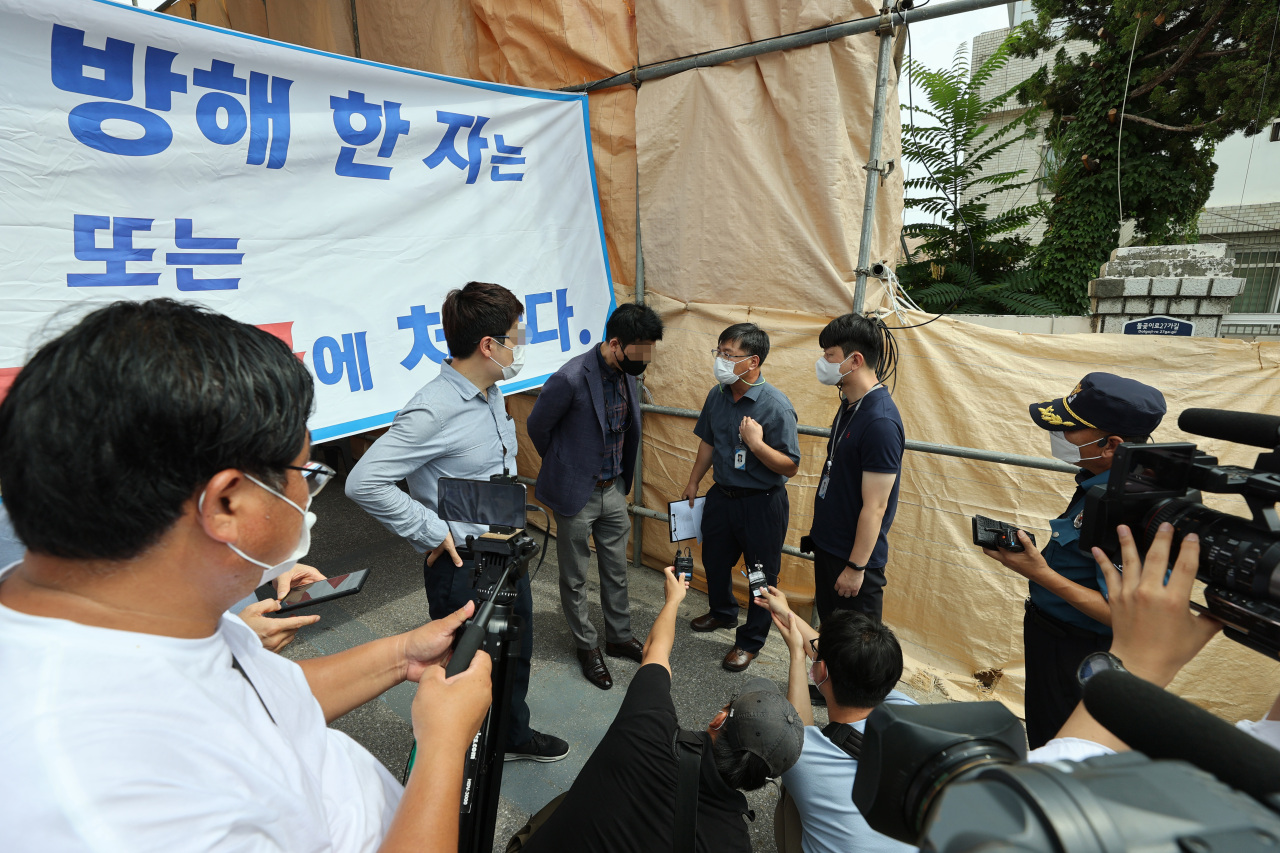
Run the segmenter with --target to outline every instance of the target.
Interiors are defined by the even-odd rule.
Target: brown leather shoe
[[[722,663],[723,668],[732,672],[740,672],[746,670],[756,655],[756,653],[744,651],[735,645],[726,655]]]
[[[633,638],[623,643],[605,643],[605,653],[612,657],[621,657],[628,658],[638,663],[642,662],[643,654],[643,646],[637,639]]]
[[[588,650],[577,650],[577,656],[580,662],[584,677],[595,686],[605,691],[612,687],[612,680],[599,648]]]
[[[713,613],[709,613],[693,619],[690,623],[691,629],[696,632],[708,632],[723,628],[733,628],[737,626],[737,619],[729,620],[724,620],[717,617]]]

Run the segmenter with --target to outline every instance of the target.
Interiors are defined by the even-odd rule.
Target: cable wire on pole
[[[1117,145],[1116,184],[1119,210],[1118,231],[1122,231],[1124,222],[1121,186],[1121,145],[1123,134],[1123,126],[1133,59],[1136,49],[1136,45],[1141,29],[1142,14],[1139,13],[1127,69],[1120,111]]]

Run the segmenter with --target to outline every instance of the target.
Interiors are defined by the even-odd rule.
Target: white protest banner
[[[0,0],[0,344],[0,395],[45,334],[112,300],[163,297],[190,300],[269,330],[287,341],[317,377],[313,440],[323,441],[387,424],[416,390],[436,375],[447,352],[438,312],[447,292],[472,280],[498,282],[525,303],[528,353],[523,374],[502,386],[508,392],[539,385],[569,358],[598,342],[614,302],[595,187],[586,96],[459,80],[314,51],[98,0]]]

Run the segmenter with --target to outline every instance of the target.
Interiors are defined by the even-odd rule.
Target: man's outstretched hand
[[[1209,616],[1191,612],[1189,601],[1199,562],[1200,542],[1194,533],[1184,537],[1176,560],[1166,579],[1173,534],[1172,525],[1165,523],[1160,526],[1144,561],[1139,557],[1137,545],[1129,528],[1123,525],[1118,528],[1124,570],[1122,574],[1100,548],[1093,548],[1093,555],[1102,569],[1107,582],[1114,636],[1111,651],[1129,671],[1161,687],[1166,686],[1221,628],[1221,623]]]

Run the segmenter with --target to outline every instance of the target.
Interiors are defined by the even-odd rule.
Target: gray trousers
[[[595,489],[582,510],[575,515],[569,516],[556,512],[560,596],[565,617],[578,649],[589,650],[598,647],[598,635],[589,618],[585,586],[590,557],[588,537],[594,538],[601,582],[601,604],[605,619],[606,642],[621,643],[632,639],[627,590],[627,563],[626,550],[631,526],[621,479],[606,489]]]

